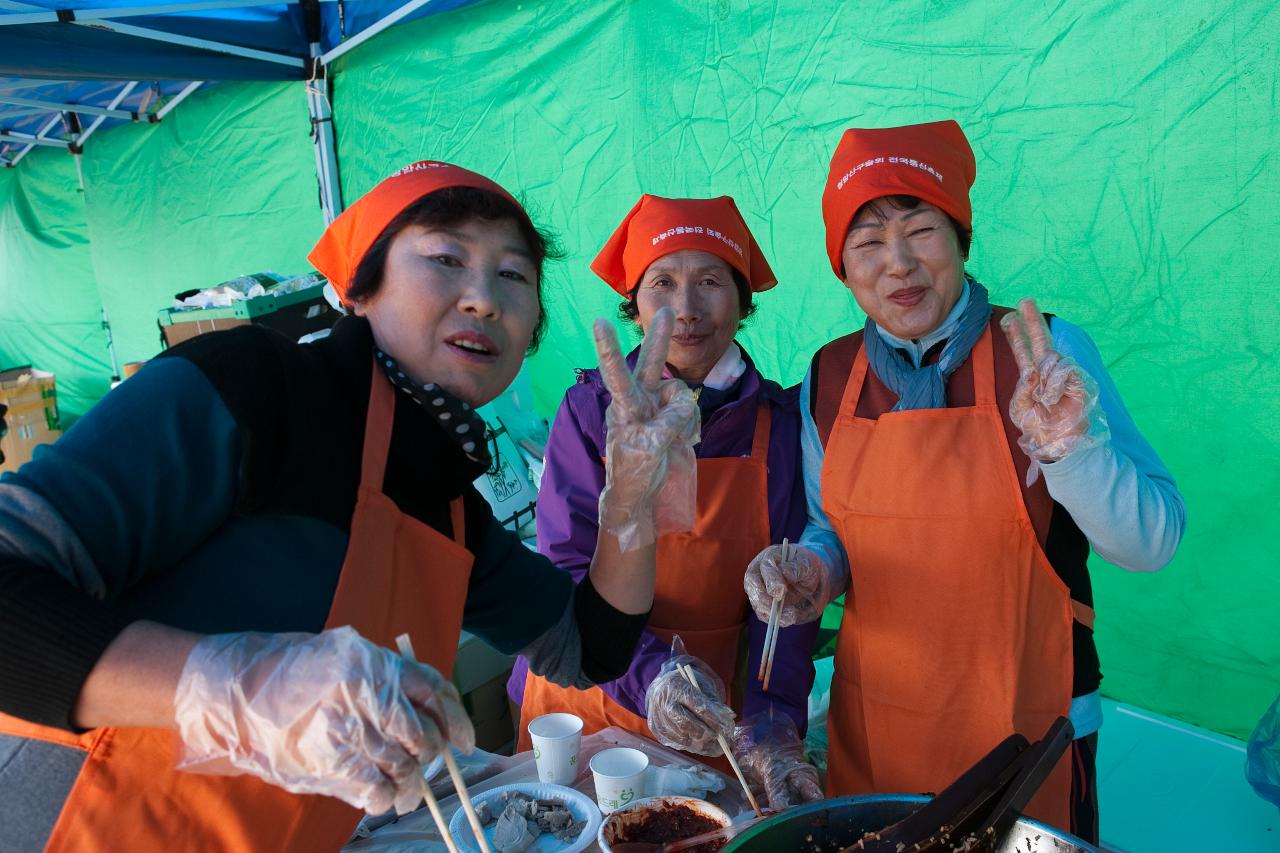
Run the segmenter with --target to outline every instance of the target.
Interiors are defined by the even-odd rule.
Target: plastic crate
[[[295,340],[313,332],[332,327],[341,315],[323,297],[323,287],[318,286],[277,296],[270,294],[239,302],[227,307],[188,309],[167,308],[158,312],[158,322],[163,346],[167,348],[204,333],[250,324],[268,326]]]

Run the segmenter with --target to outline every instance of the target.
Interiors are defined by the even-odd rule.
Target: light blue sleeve
[[[1134,571],[1155,571],[1166,565],[1174,555],[1185,527],[1185,504],[1172,476],[1142,435],[1125,407],[1093,341],[1083,330],[1054,316],[1050,328],[1057,350],[1075,360],[1098,384],[1100,405],[1110,430],[1110,439],[1102,444],[1077,451],[1058,461],[1041,467],[1052,499],[1066,508],[1097,554],[1115,564]]]
[[[846,587],[850,569],[847,555],[822,506],[821,489],[821,477],[825,453],[812,414],[811,401],[811,370],[805,373],[800,396],[802,416],[802,468],[807,509],[807,522],[799,542],[822,556],[834,571],[836,577],[846,579],[846,583],[836,585],[841,592]]]

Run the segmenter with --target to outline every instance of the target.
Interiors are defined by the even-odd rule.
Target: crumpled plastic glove
[[[333,796],[374,815],[393,809],[402,814],[416,808],[421,798],[419,771],[451,742],[466,753],[474,748],[475,734],[455,687],[431,667],[408,661],[364,638],[348,626],[315,634],[275,634],[243,633],[210,635],[201,640],[188,656],[174,696],[176,723],[185,749],[178,768],[195,772],[253,775],[290,792]]]
[[[1020,371],[1020,377],[1010,402],[1010,418],[1020,431],[1019,445],[1031,460],[1027,475],[1027,486],[1033,484],[1038,477],[1041,463],[1056,462],[1077,451],[1104,443],[1110,437],[1104,414],[1098,403],[1098,385],[1075,361],[1054,350],[1052,335],[1033,299],[1025,299],[1018,303],[1017,310],[1006,315],[1001,322]]]
[[[675,321],[673,312],[664,308],[657,311],[642,344],[634,374],[627,366],[614,329],[606,320],[596,320],[594,331],[601,375],[613,398],[606,411],[605,484],[599,499],[600,527],[615,536],[624,552],[654,543],[659,535],[692,531],[696,509],[696,463],[693,448],[700,438],[699,413],[692,392],[682,381],[661,379]]]
[[[782,713],[775,713],[771,710],[748,717],[734,731],[731,743],[735,758],[750,785],[763,791],[771,809],[781,809],[804,802],[824,799],[817,769],[805,760],[803,743],[791,718]]]
[[[668,747],[705,756],[722,755],[718,740],[720,736],[729,737],[733,730],[735,714],[727,704],[725,687],[720,677],[703,661],[684,652],[683,643],[676,637],[673,643],[673,655],[648,687],[645,701],[648,726],[655,739]],[[690,684],[681,672],[681,666],[689,666],[698,686]]]
[[[785,546],[773,545],[764,548],[748,565],[744,578],[744,588],[756,616],[763,622],[768,622],[774,598],[783,596],[778,626],[785,627],[814,621],[820,618],[824,608],[832,599],[839,585],[834,577],[835,569],[818,553],[802,545],[787,544],[787,559],[783,558]]]

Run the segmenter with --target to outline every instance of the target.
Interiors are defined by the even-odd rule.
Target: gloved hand
[[[646,710],[648,726],[655,739],[669,747],[705,756],[714,756],[722,754],[717,737],[732,735],[735,713],[727,706],[725,686],[719,676],[701,660],[684,652],[683,645],[677,636],[675,652],[650,684],[646,694]],[[696,687],[688,682],[679,669],[685,665],[689,666],[697,683]]]
[[[404,814],[420,804],[419,768],[452,743],[466,753],[474,748],[474,731],[454,686],[431,667],[406,661],[392,651],[368,641],[348,626],[313,635],[240,633],[207,636],[196,645],[186,661],[174,698],[176,722],[185,749],[179,768],[196,772],[247,773],[292,792],[330,795],[375,815],[392,809]]]
[[[1104,443],[1110,435],[1099,403],[1097,383],[1072,360],[1054,349],[1052,336],[1034,300],[1024,299],[1019,302],[1017,310],[1002,318],[1001,325],[1010,343],[1020,371],[1020,377],[1010,402],[1010,418],[1022,433],[1018,443],[1031,460],[1027,475],[1027,486],[1033,484],[1039,475],[1040,463],[1055,462],[1078,450]]]
[[[616,536],[623,552],[654,543],[658,535],[692,530],[696,505],[696,464],[693,449],[699,438],[698,408],[689,388],[682,381],[661,379],[674,325],[674,315],[668,308],[657,311],[642,344],[634,375],[627,366],[612,325],[597,319],[594,330],[601,375],[613,398],[606,411],[605,484],[599,499],[600,527]]]
[[[804,747],[793,721],[786,714],[776,713],[771,709],[746,719],[735,729],[731,743],[734,755],[750,785],[763,791],[771,809],[782,809],[799,803],[819,800],[824,797],[817,769],[804,760]]]
[[[835,571],[819,553],[800,545],[788,544],[787,559],[783,559],[784,546],[774,545],[766,547],[748,565],[744,578],[744,588],[755,614],[763,623],[768,621],[774,599],[780,595],[784,596],[778,625],[784,627],[818,620],[825,606],[835,597],[838,584],[833,576]]]

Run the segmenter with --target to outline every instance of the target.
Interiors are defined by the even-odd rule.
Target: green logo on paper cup
[[[576,766],[578,762],[578,755],[574,755],[570,757],[569,762],[570,766]]]
[[[534,756],[535,760],[541,759],[541,752],[539,748],[535,746],[534,749]]]
[[[619,796],[622,803],[628,803],[634,799],[635,795],[634,789],[630,788],[626,788],[620,792]]]

